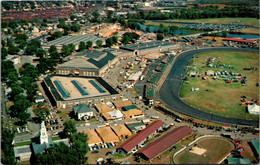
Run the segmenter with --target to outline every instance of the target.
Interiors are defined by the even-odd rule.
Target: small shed
[[[114,101],[114,105],[115,105],[117,109],[121,110],[123,108],[121,107],[133,105],[132,101],[130,100],[121,100],[119,101]]]
[[[260,114],[260,110],[258,105],[254,104],[253,105],[249,105],[247,106],[248,110],[248,111],[250,114],[254,114],[259,115]]]

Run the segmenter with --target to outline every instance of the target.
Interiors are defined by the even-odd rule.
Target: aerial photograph
[[[1,149],[1,165],[36,165],[123,164],[259,164],[260,137],[259,130],[260,105],[259,100],[259,83],[260,9],[259,0],[49,0],[1,0]]]

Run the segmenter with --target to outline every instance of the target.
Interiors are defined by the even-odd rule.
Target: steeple
[[[43,120],[41,124],[40,135],[40,144],[43,144],[45,142],[47,145],[49,143],[48,138],[48,136],[46,128],[44,123]]]

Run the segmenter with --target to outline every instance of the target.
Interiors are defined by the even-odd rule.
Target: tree
[[[150,27],[147,26],[146,28],[146,32],[150,33],[151,31],[150,32]]]
[[[7,55],[8,57],[7,49],[4,47],[2,47],[1,50],[1,59],[6,59]]]
[[[163,40],[164,37],[163,36],[161,33],[158,33],[157,36],[157,40]]]
[[[113,46],[114,43],[112,38],[107,38],[106,41],[106,46],[110,47]]]
[[[37,49],[36,56],[37,57],[42,58],[46,56],[47,54],[45,50],[41,49],[39,49],[38,51]]]
[[[33,111],[37,117],[38,117],[40,122],[41,122],[42,120],[43,122],[46,117],[47,116],[50,114],[50,110],[48,108],[44,107],[45,108],[37,108],[33,110]]]
[[[86,49],[86,45],[85,42],[81,41],[79,45],[78,51],[82,51]]]
[[[14,99],[15,97],[16,96],[22,93],[23,91],[22,87],[21,86],[17,81],[16,83],[14,83],[10,86],[12,90],[12,95]]]
[[[3,127],[2,126],[1,135],[1,148],[3,153],[0,155],[2,155],[1,158],[1,162],[4,164],[16,164],[15,156],[14,152],[14,148],[12,147],[14,147],[12,143],[13,143],[14,135],[11,131],[12,130],[7,129]]]
[[[50,47],[49,51],[50,53],[54,51],[58,51],[55,45],[53,45],[51,46]]]
[[[75,122],[74,122],[70,120],[68,122],[67,120],[64,124],[64,128],[63,132],[65,135],[65,136],[69,137],[73,134],[77,132],[76,125],[75,127]]]
[[[75,47],[76,48],[74,44],[68,44],[68,46],[70,54],[74,51],[75,51]]]
[[[56,52],[58,51],[54,51],[50,53],[51,58],[54,59],[60,59],[61,56],[60,53]]]
[[[40,41],[36,40],[31,40],[27,45],[26,50],[25,48],[25,53],[31,55],[37,54],[36,53],[39,48],[41,48],[41,44]]]
[[[28,76],[34,78],[32,79],[38,78],[39,74],[38,69],[33,65],[29,63],[25,63],[22,67],[22,68],[19,69],[19,72],[21,76]]]
[[[18,48],[23,49],[25,48],[27,44],[26,41],[22,40],[21,41],[20,39]]]
[[[25,112],[22,112],[18,114],[18,118],[19,118],[22,124],[22,125],[26,124],[29,118],[30,118],[30,114],[24,111]]]
[[[25,89],[27,89],[31,86],[34,81],[32,77],[27,76],[23,76],[22,78],[21,76],[21,82],[22,82],[21,86]]]
[[[81,28],[79,24],[73,23],[71,27],[71,31],[78,32],[79,32]]]
[[[93,47],[93,42],[91,41],[87,41],[86,43],[86,47],[87,49]]]
[[[12,44],[12,45],[9,46],[8,51],[9,54],[13,55],[17,54],[20,50],[20,49]]]
[[[131,38],[131,37],[127,35],[123,35],[122,42],[124,44],[128,44],[130,42]]]
[[[103,41],[101,40],[97,40],[96,43],[97,48],[101,48],[103,44]]]
[[[118,42],[118,37],[114,36],[112,38],[114,44],[117,44]]]
[[[12,84],[16,82],[17,82],[18,78],[18,74],[17,71],[12,71],[8,73],[8,75],[9,83]]]
[[[67,45],[63,45],[61,51],[62,55],[64,56],[68,56],[70,54],[70,50],[68,46]]]

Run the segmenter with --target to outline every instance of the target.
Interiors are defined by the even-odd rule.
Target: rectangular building
[[[162,130],[162,128],[165,123],[161,120],[157,120],[151,124],[143,130],[138,133],[133,137],[126,142],[117,149],[120,152],[124,154],[128,154],[135,150],[136,149],[142,146],[140,145],[143,143],[154,135],[158,130]]]
[[[69,76],[63,76],[52,75],[45,77],[41,84],[52,105],[55,107],[60,108],[73,107],[74,105],[85,104],[89,104],[87,105],[103,102],[119,100],[120,98],[120,94],[100,77],[93,77]],[[94,81],[98,86],[94,86],[90,81]],[[101,93],[98,88],[102,88],[103,92]],[[78,84],[72,83],[76,81]]]
[[[142,156],[146,159],[151,159],[153,158],[170,147],[177,142],[182,139],[189,135],[193,130],[187,126],[181,126],[175,129],[163,136],[151,143],[146,146],[140,150],[135,153],[138,154]]]

